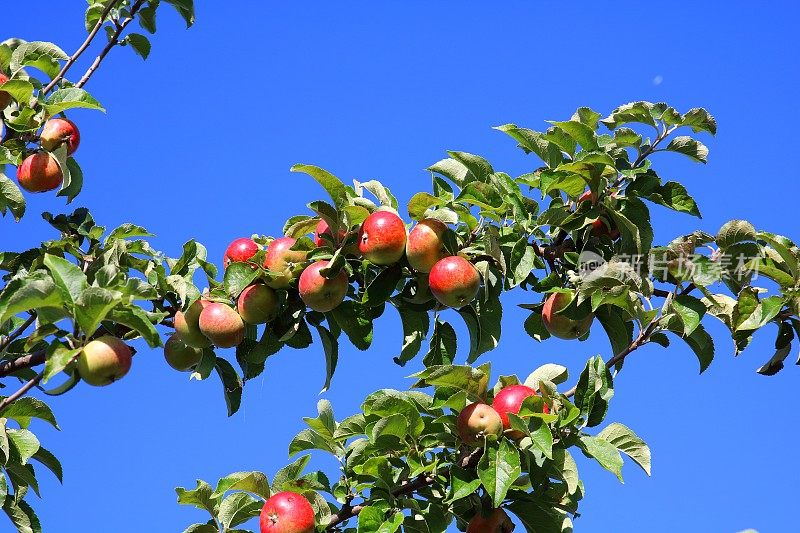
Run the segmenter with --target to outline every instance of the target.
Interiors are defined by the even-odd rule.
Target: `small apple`
[[[378,210],[369,215],[363,222],[359,232],[359,252],[369,261],[378,265],[388,265],[398,262],[404,254],[407,240],[407,233],[405,225],[401,218],[392,211]]]
[[[237,302],[237,309],[239,314],[244,321],[250,324],[262,324],[270,322],[276,318],[279,308],[279,301],[275,290],[261,283],[257,283],[246,287],[239,296]]]
[[[56,189],[63,183],[63,174],[56,160],[48,153],[43,151],[39,151],[27,157],[17,169],[17,178],[19,183],[22,188],[29,192],[44,192]]]
[[[559,313],[571,303],[574,297],[574,293],[559,293],[551,293],[545,300],[542,312],[542,319],[545,327],[551,335],[559,338],[568,340],[580,338],[588,332],[590,328],[594,318],[593,314],[589,314],[581,320],[574,320]]]
[[[249,238],[239,238],[231,242],[224,253],[223,264],[225,268],[232,262],[245,262],[251,259],[260,249],[256,242]]]
[[[5,109],[11,101],[11,96],[8,92],[4,91],[0,91],[0,110]],[[2,72],[0,72],[0,85],[1,85],[9,80],[9,77]]]
[[[332,242],[335,244],[339,244],[346,235],[347,233],[345,230],[341,229],[337,232],[337,237],[334,238],[328,223],[322,218],[317,225],[314,234],[314,242],[318,247],[330,244]],[[323,238],[323,234],[327,239]]]
[[[503,428],[507,431],[507,437],[514,439],[519,439],[525,435],[516,430],[512,430],[508,413],[519,414],[523,401],[528,397],[537,395],[535,390],[524,385],[509,385],[500,390],[494,398],[492,406],[499,415],[502,421]],[[549,409],[546,403],[543,407],[543,413],[549,413]]]
[[[606,236],[613,240],[617,240],[620,236],[619,228],[615,224],[605,219],[604,216],[593,221],[592,224],[591,235],[598,237],[602,237]]]
[[[342,269],[334,278],[327,279],[319,271],[328,266],[329,260],[320,260],[305,268],[300,277],[298,286],[301,299],[310,309],[320,312],[328,312],[337,307],[344,299],[347,293],[349,283],[346,270]]]
[[[463,442],[469,445],[483,444],[485,437],[500,436],[503,431],[503,423],[501,417],[494,408],[484,403],[476,402],[465,407],[458,415],[456,425],[458,434]]]
[[[61,144],[66,143],[67,147],[67,154],[71,155],[78,149],[80,142],[80,134],[76,125],[70,120],[63,118],[53,118],[46,122],[40,136],[41,146],[48,151],[53,151],[58,148]]]
[[[178,311],[175,316],[174,321],[174,328],[185,344],[192,347],[199,348],[204,348],[210,346],[210,341],[201,331],[199,325],[199,318],[202,311],[208,302],[201,299],[195,301],[184,311]]]
[[[265,268],[276,276],[265,283],[275,289],[284,289],[290,286],[296,275],[296,266],[305,262],[308,252],[301,250],[291,250],[292,246],[296,243],[296,239],[289,237],[282,237],[272,241],[267,248],[264,264]]]
[[[222,348],[230,348],[236,346],[241,343],[244,338],[245,332],[245,325],[238,313],[232,308],[226,304],[215,302],[209,302],[205,306],[200,314],[198,323],[201,332],[216,346]]]
[[[434,219],[423,219],[409,233],[406,249],[406,256],[411,267],[418,272],[426,273],[430,271],[437,262],[448,255],[444,247],[443,236],[448,227],[441,221]]]
[[[471,519],[466,529],[466,533],[510,533],[514,530],[515,526],[503,509],[495,508],[486,518],[479,512]]]
[[[303,495],[292,492],[284,491],[272,495],[265,503],[260,514],[260,533],[313,533],[315,529],[315,517],[313,507]]]
[[[174,369],[180,371],[188,371],[197,365],[202,357],[202,350],[188,345],[183,341],[180,335],[176,333],[171,336],[164,345],[164,353],[167,363]]]
[[[587,190],[578,197],[577,202],[580,203],[585,201],[589,201],[594,206],[597,202],[597,195],[591,191]]]
[[[454,308],[460,308],[470,303],[478,293],[480,285],[480,276],[477,270],[471,263],[461,256],[450,256],[440,260],[433,266],[428,277],[430,289],[437,301],[446,306]]]
[[[77,359],[77,371],[82,380],[92,386],[102,386],[110,384],[126,375],[131,368],[132,360],[132,351],[123,341],[116,337],[107,335],[91,341],[84,346]]]

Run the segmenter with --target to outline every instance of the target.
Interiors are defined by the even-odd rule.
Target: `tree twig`
[[[84,86],[92,75],[100,65],[103,60],[113,47],[120,43],[119,38],[128,24],[133,21],[137,12],[143,5],[145,0],[137,0],[131,7],[128,17],[121,21],[115,22],[116,30],[109,40],[107,44],[91,65],[87,70],[76,86],[80,88]]]
[[[27,382],[17,391],[0,402],[0,412],[7,407],[7,406],[21,397],[30,390],[30,389],[39,384],[43,377],[45,371],[42,371],[33,378]]]
[[[23,356],[16,359],[0,363],[0,377],[4,377],[22,369],[29,368],[44,363],[46,359],[45,350],[42,349]]]
[[[36,319],[36,313],[31,313],[31,316],[22,324],[18,328],[2,339],[0,339],[0,353],[26,330],[31,326]]]
[[[90,32],[86,39],[71,57],[67,61],[59,72],[42,90],[42,94],[46,94],[55,87],[56,84],[63,79],[67,72],[90,45],[104,23],[111,10],[118,4],[120,0],[112,0],[106,7],[101,14],[100,18]]]

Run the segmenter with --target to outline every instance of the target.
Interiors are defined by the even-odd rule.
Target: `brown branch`
[[[89,46],[97,34],[104,23],[111,10],[118,4],[120,0],[112,0],[106,7],[101,14],[100,18],[90,32],[86,39],[71,57],[67,61],[57,75],[43,88],[42,93],[44,95],[54,88],[57,83],[63,79],[67,72]]]
[[[32,313],[30,317],[14,331],[0,341],[0,352],[4,350],[8,346],[26,330],[31,326],[36,319],[36,314]]]
[[[411,494],[425,487],[432,485],[436,481],[436,476],[428,475],[420,475],[413,480],[403,484],[391,491],[392,496],[396,497]],[[350,519],[355,517],[362,511],[366,504],[360,504],[352,506],[348,501],[337,514],[332,515],[325,529],[329,531],[335,530],[338,525]],[[458,462],[459,466],[467,468],[476,466],[482,454],[482,448],[475,448],[469,453],[461,457]],[[449,476],[449,467],[442,471],[441,475],[445,476]]]
[[[45,350],[42,349],[23,356],[16,359],[0,363],[0,377],[4,377],[23,369],[39,365],[44,363],[46,359]]]
[[[43,377],[45,371],[42,371],[33,378],[27,382],[17,391],[0,402],[0,412],[4,409],[10,404],[21,397],[30,390],[30,389],[39,384]]]
[[[146,0],[137,0],[131,7],[128,17],[119,22],[115,22],[116,30],[109,40],[107,44],[88,69],[76,86],[80,88],[84,86],[95,71],[100,65],[103,60],[113,47],[120,43],[119,38],[128,24],[133,21],[136,14],[143,5]]]

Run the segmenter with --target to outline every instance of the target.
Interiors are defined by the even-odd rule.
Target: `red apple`
[[[164,353],[167,363],[174,369],[180,371],[186,371],[191,369],[198,364],[202,356],[202,350],[185,344],[181,337],[176,333],[171,336],[164,345]]]
[[[460,308],[470,303],[477,295],[480,284],[480,276],[476,268],[464,258],[459,256],[451,256],[440,260],[433,266],[428,277],[430,289],[437,301],[446,306],[454,308]]]
[[[225,268],[232,262],[246,262],[256,255],[260,248],[256,242],[249,238],[239,238],[231,242],[224,254],[223,264]]]
[[[199,325],[199,318],[202,311],[208,302],[201,300],[197,300],[184,311],[178,311],[175,316],[174,321],[174,328],[185,344],[197,348],[202,348],[210,346],[210,341],[201,331]]]
[[[62,172],[56,160],[48,153],[43,151],[39,151],[27,157],[17,169],[17,178],[19,183],[22,188],[29,192],[44,192],[56,189],[62,184],[63,178]]]
[[[459,436],[464,443],[471,445],[482,444],[485,437],[498,436],[502,434],[503,430],[503,422],[496,410],[492,407],[484,403],[477,402],[467,406],[459,413],[456,425]]]
[[[486,518],[479,512],[471,519],[466,529],[466,533],[511,533],[515,527],[510,518],[503,509],[498,508],[493,510]]]
[[[279,301],[275,290],[263,284],[258,283],[249,286],[244,289],[237,300],[237,309],[239,314],[244,321],[250,324],[262,324],[270,322],[276,318],[279,308]]]
[[[317,225],[314,234],[314,241],[317,247],[328,245],[332,242],[337,246],[348,233],[344,230],[340,229],[337,233],[337,238],[334,238],[329,226],[327,222],[322,218]],[[328,239],[323,238],[324,234]]]
[[[104,386],[120,379],[127,374],[131,367],[132,361],[132,351],[123,341],[116,337],[107,335],[91,341],[84,346],[77,359],[77,371],[82,380],[93,386]]]
[[[301,274],[298,285],[300,297],[307,306],[313,310],[320,312],[327,312],[337,307],[344,299],[347,293],[349,283],[346,270],[342,269],[334,278],[327,279],[319,271],[328,266],[329,260],[320,260],[307,267]]]
[[[4,91],[0,91],[0,110],[4,109],[11,101],[11,96],[8,92]],[[9,80],[9,77],[2,72],[0,72],[0,85],[4,83]]]
[[[619,229],[617,227],[613,222],[605,220],[604,216],[593,221],[592,224],[591,235],[598,237],[608,236],[612,240],[618,239],[620,235]]]
[[[405,224],[399,216],[393,212],[384,210],[379,210],[370,214],[364,221],[359,232],[359,252],[369,261],[378,265],[388,265],[398,262],[402,257],[405,251],[407,236]]]
[[[275,289],[284,289],[289,287],[294,279],[295,279],[298,265],[306,261],[308,251],[296,250],[291,250],[291,248],[296,242],[295,238],[287,237],[282,237],[272,241],[267,248],[264,264],[265,268],[276,276],[265,283]]]
[[[437,262],[448,255],[444,247],[443,235],[448,228],[444,223],[435,219],[423,219],[409,233],[406,249],[406,256],[411,267],[418,272],[426,273],[430,271]]]
[[[78,149],[80,142],[80,134],[76,125],[70,120],[63,118],[53,118],[46,122],[40,136],[41,146],[49,151],[53,151],[58,148],[61,144],[66,143],[67,147],[67,154],[71,155]]]
[[[587,190],[578,197],[577,201],[578,203],[586,201],[590,201],[592,205],[596,204],[597,200],[597,195],[591,191]]]
[[[574,320],[558,313],[569,305],[574,297],[574,293],[552,293],[546,298],[542,312],[542,316],[543,324],[550,334],[556,337],[569,340],[580,338],[588,332],[593,321],[593,315],[591,314],[580,320]]]
[[[260,533],[313,533],[315,529],[315,517],[313,508],[306,498],[300,494],[286,491],[277,493],[267,499],[260,514]]]
[[[523,401],[528,397],[537,395],[535,390],[524,385],[509,385],[500,390],[494,398],[492,406],[497,412],[501,418],[503,427],[507,432],[508,438],[517,439],[524,437],[522,433],[515,430],[511,430],[511,426],[508,415],[509,413],[518,414],[521,408]],[[543,413],[549,413],[549,409],[546,403],[543,407]]]
[[[209,302],[205,306],[200,314],[198,323],[200,330],[215,346],[222,348],[228,348],[236,346],[241,343],[244,338],[245,332],[245,326],[242,319],[236,311],[226,304],[215,302]]]

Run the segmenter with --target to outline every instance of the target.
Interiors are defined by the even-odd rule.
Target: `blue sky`
[[[87,180],[76,204],[91,208],[97,221],[111,227],[131,220],[157,233],[156,246],[176,256],[189,237],[205,242],[213,258],[220,258],[229,240],[254,233],[277,234],[288,216],[306,212],[303,204],[324,194],[310,178],[287,172],[293,163],[315,163],[348,180],[380,179],[405,203],[414,192],[429,189],[426,167],[454,149],[482,154],[501,170],[517,175],[539,165],[490,126],[511,122],[540,129],[546,120],[564,120],[580,105],[605,113],[631,100],[666,101],[681,110],[704,105],[719,121],[718,137],[704,139],[711,151],[707,167],[672,154],[654,158],[663,177],[683,182],[700,204],[703,220],[652,209],[657,243],[697,228],[715,232],[729,218],[747,218],[760,227],[800,239],[796,223],[797,166],[785,162],[798,138],[798,6],[791,2],[660,3],[622,2],[494,2],[198,2],[197,26],[189,30],[164,6],[150,59],[144,63],[128,49],[117,49],[87,86],[109,113],[73,112],[84,136],[78,156]],[[241,470],[262,470],[270,476],[285,463],[288,443],[314,409],[325,373],[322,349],[316,346],[304,351],[285,351],[269,360],[264,375],[248,384],[240,413],[228,420],[218,381],[192,382],[167,367],[160,352],[141,349],[127,379],[101,390],[83,386],[51,402],[64,431],[37,427],[41,440],[63,460],[64,486],[42,474],[44,502],[33,501],[47,531],[172,532],[202,518],[202,513],[175,504],[174,488]],[[717,359],[702,377],[692,353],[677,341],[668,350],[648,346],[630,357],[619,379],[609,418],[631,426],[653,449],[653,477],[649,479],[633,464],[626,465],[624,486],[596,464],[578,460],[587,489],[576,531],[735,532],[751,527],[766,532],[783,531],[796,500],[798,368],[791,366],[775,377],[761,377],[753,371],[772,355],[773,330],[765,332],[737,359],[721,326],[708,322],[717,342]],[[353,413],[367,393],[382,387],[406,388],[420,361],[401,369],[391,362],[402,342],[398,319],[390,313],[376,325],[376,343],[368,353],[343,345],[330,399],[339,418]],[[554,341],[536,345],[521,328],[525,313],[511,305],[528,299],[526,295],[508,295],[501,346],[487,356],[497,373],[525,375],[546,361],[568,365],[574,380],[588,357],[611,350],[600,326],[586,343]],[[83,2],[12,0],[2,16],[3,33],[31,40],[53,40],[71,53],[83,39]],[[30,198],[29,214],[21,224],[0,220],[1,249],[22,249],[54,236],[37,213],[72,210],[50,194]]]

